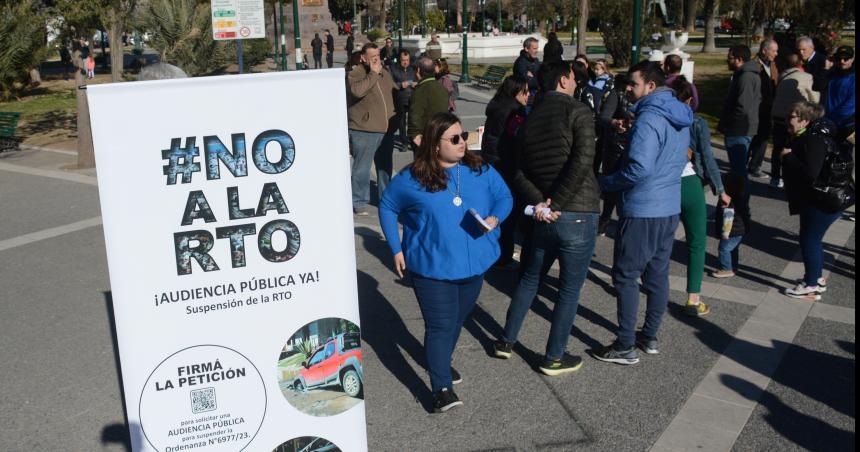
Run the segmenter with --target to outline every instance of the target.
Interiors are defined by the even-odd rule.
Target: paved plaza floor
[[[527,318],[512,360],[500,360],[490,357],[491,342],[500,334],[516,278],[516,270],[490,270],[477,306],[466,325],[455,353],[455,365],[465,380],[456,388],[465,405],[445,415],[430,414],[429,385],[422,352],[423,322],[411,288],[393,273],[390,253],[379,228],[375,207],[370,216],[357,218],[354,224],[362,334],[364,339],[368,446],[370,451],[526,451],[855,450],[855,223],[839,219],[825,237],[827,292],[819,303],[789,299],[780,293],[803,274],[797,244],[798,219],[788,215],[782,192],[754,179],[752,214],[755,225],[741,247],[739,275],[722,281],[706,276],[702,296],[713,307],[710,315],[694,320],[683,315],[685,279],[683,229],[679,229],[671,264],[671,302],[660,333],[661,355],[645,356],[634,366],[610,365],[587,357],[586,350],[612,340],[617,313],[609,273],[612,262],[612,234],[599,238],[568,349],[586,360],[581,371],[561,377],[546,377],[534,370],[543,352],[558,284],[556,268],[551,272]],[[0,451],[120,451],[128,449],[111,321],[112,307],[95,172],[68,170],[75,162],[74,152],[31,149],[0,154],[0,254],[2,258],[0,318],[3,345],[0,349],[0,425]],[[462,87],[458,110],[468,130],[481,125],[489,92]],[[717,240],[709,238],[707,270],[715,269]],[[412,153],[399,153],[395,160],[399,168],[408,163]],[[720,164],[727,168],[726,152],[714,147]]]

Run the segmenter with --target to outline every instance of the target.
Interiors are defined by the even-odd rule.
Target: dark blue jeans
[[[627,349],[635,344],[635,330],[640,297],[640,286],[638,280],[641,276],[643,290],[647,296],[646,318],[642,331],[646,336],[655,337],[662,321],[662,317],[668,305],[669,289],[669,267],[675,232],[679,223],[679,215],[656,218],[622,218],[619,223],[619,231],[615,242],[612,275],[617,294],[618,328],[618,341]]]
[[[549,359],[559,359],[565,351],[578,307],[580,291],[585,281],[595,245],[599,215],[594,213],[563,212],[555,223],[535,223],[533,233],[532,242],[523,273],[508,310],[503,341],[515,343],[526,315],[538,290],[546,256],[552,254],[558,257],[560,264],[560,277],[559,298],[554,308],[551,328],[546,347],[545,356]]]
[[[740,177],[743,182],[744,198],[748,200],[750,196],[748,174],[748,164],[753,137],[749,136],[725,136],[725,144],[729,159],[730,169],[729,173],[736,176]]]
[[[814,207],[809,206],[800,212],[800,221],[799,240],[805,269],[804,282],[809,286],[814,286],[818,285],[818,279],[822,276],[823,260],[823,239],[826,232],[831,225],[841,216],[842,212],[828,213],[822,211]]]
[[[428,372],[430,376],[432,391],[437,392],[444,388],[452,388],[452,379],[450,371],[453,351],[458,340],[464,321],[475,305],[483,284],[483,274],[466,279],[451,281],[426,278],[411,272],[413,288],[419,303],[425,325],[424,343]]]

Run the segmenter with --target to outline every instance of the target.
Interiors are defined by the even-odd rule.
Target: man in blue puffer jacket
[[[665,87],[665,75],[658,63],[645,61],[636,65],[629,72],[628,96],[636,102],[631,109],[636,118],[630,134],[630,144],[617,172],[601,178],[599,182],[603,191],[620,192],[620,221],[614,249],[613,281],[617,292],[618,328],[616,341],[612,344],[592,351],[593,356],[599,360],[623,364],[634,364],[638,362],[635,345],[648,354],[658,354],[657,332],[668,304],[669,290],[669,265],[675,231],[678,226],[681,202],[681,176],[687,161],[693,115],[690,108],[676,99],[672,90]],[[640,277],[647,297],[647,306],[645,323],[641,332],[635,333],[640,289],[638,281]]]

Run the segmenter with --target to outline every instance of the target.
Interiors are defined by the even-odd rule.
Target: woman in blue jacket
[[[452,355],[465,319],[475,305],[483,283],[484,274],[500,256],[498,226],[511,211],[512,197],[502,177],[490,166],[466,149],[467,132],[463,132],[459,119],[451,113],[438,113],[427,122],[415,162],[393,179],[383,195],[379,208],[381,225],[394,257],[395,270],[401,278],[408,271],[425,323],[424,346],[434,399],[434,411],[443,412],[461,403],[451,385],[460,381],[460,375],[451,367]],[[398,221],[403,227],[402,242],[398,230]]]
[[[681,221],[684,227],[689,256],[687,268],[687,289],[688,297],[684,312],[695,317],[707,315],[711,309],[700,298],[701,288],[704,271],[707,242],[707,208],[703,187],[705,183],[710,183],[713,193],[719,196],[721,205],[728,205],[731,199],[726,193],[721,182],[721,176],[710,146],[710,132],[707,124],[701,117],[694,115],[693,124],[690,128],[690,145],[689,160],[682,174],[681,197]],[[680,101],[690,106],[693,98],[692,86],[682,75],[673,80],[671,87]]]

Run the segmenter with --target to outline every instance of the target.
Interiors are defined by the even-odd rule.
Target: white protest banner
[[[134,450],[181,451],[231,451],[366,450],[364,388],[357,294],[344,78],[342,69],[91,85],[88,91],[105,238],[129,427]]]
[[[213,39],[218,40],[266,38],[264,0],[211,0],[212,29]]]

